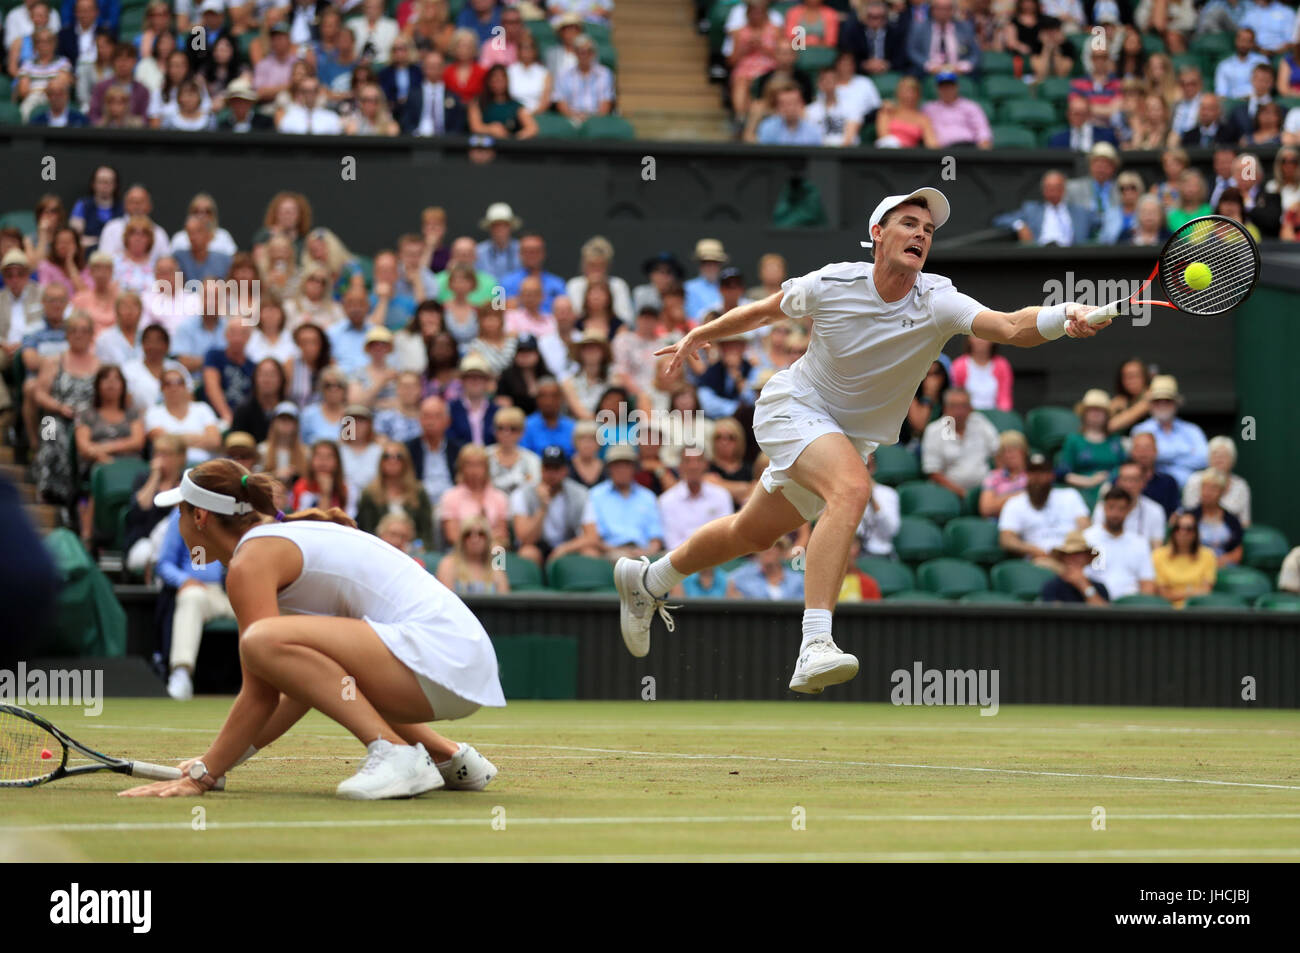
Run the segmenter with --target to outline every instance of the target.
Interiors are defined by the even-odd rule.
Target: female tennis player
[[[1089,308],[1072,303],[1047,307],[1031,306],[1009,313],[993,311],[956,290],[948,278],[922,273],[934,234],[949,218],[950,203],[938,189],[922,188],[908,194],[888,196],[877,205],[869,221],[874,262],[838,262],[784,283],[781,291],[698,326],[673,345],[655,353],[672,355],[666,374],[709,343],[791,318],[811,318],[813,329],[807,354],[765,384],[754,412],[754,435],[771,462],[740,512],[708,523],[658,561],[621,559],[615,565],[615,582],[621,598],[620,627],[629,652],[639,657],[648,653],[651,623],[657,612],[672,630],[665,595],[688,575],[771,546],[775,540],[819,516],[806,549],[804,635],[789,688],[811,695],[856,676],[859,660],[839,649],[831,638],[832,611],[846,571],[852,539],[873,489],[865,461],[879,444],[894,444],[916,388],[950,336],[967,333],[995,343],[1029,347],[1064,336],[1089,338],[1110,321],[1093,326],[1084,320]]]
[[[180,504],[180,531],[190,551],[228,566],[227,592],[238,621],[243,685],[216,740],[200,759],[187,763],[183,779],[144,785],[121,793],[127,796],[188,796],[210,791],[220,776],[281,735],[312,707],[340,723],[368,748],[358,773],[337,786],[339,797],[361,800],[415,796],[435,788],[481,789],[497,774],[494,766],[470,746],[449,741],[422,723],[464,717],[482,706],[505,706],[494,652],[485,630],[462,601],[405,554],[360,529],[339,509],[310,509],[285,517],[272,502],[273,477],[250,473],[232,460],[211,460],[185,473],[179,487],[156,496],[157,506]]]

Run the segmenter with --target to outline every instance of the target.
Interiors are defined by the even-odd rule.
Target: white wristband
[[[1037,315],[1037,328],[1040,334],[1047,340],[1055,340],[1065,335],[1067,320],[1065,303],[1053,306],[1041,307]]]
[[[232,767],[236,767],[243,764],[257,753],[258,749],[256,746],[250,745],[244,754],[238,758]]]

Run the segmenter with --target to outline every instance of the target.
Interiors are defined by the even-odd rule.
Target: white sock
[[[810,642],[821,640],[829,641],[831,637],[832,612],[828,610],[816,609],[805,609],[802,622],[803,638],[800,648],[801,652]]]
[[[465,743],[458,743],[458,748],[456,753],[444,761],[436,761],[434,766],[441,768],[450,765],[457,755],[458,755],[465,749]]]
[[[671,563],[671,554],[667,554],[652,563],[647,572],[645,582],[647,590],[656,598],[665,598],[669,592],[686,578],[686,574],[678,572]]]

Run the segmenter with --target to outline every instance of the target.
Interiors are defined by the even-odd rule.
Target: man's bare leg
[[[685,576],[720,565],[732,559],[769,548],[779,537],[796,530],[807,521],[781,493],[770,493],[757,484],[740,512],[714,520],[699,529],[666,557],[676,571]]]

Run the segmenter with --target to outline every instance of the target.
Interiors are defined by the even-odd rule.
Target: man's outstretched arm
[[[995,343],[1021,347],[1033,347],[1064,335],[1074,338],[1085,338],[1093,336],[1110,322],[1095,326],[1089,325],[1085,318],[1091,308],[1084,305],[1069,303],[1055,306],[1031,306],[1012,312],[983,311],[977,314],[972,324],[972,333],[979,338]]]

